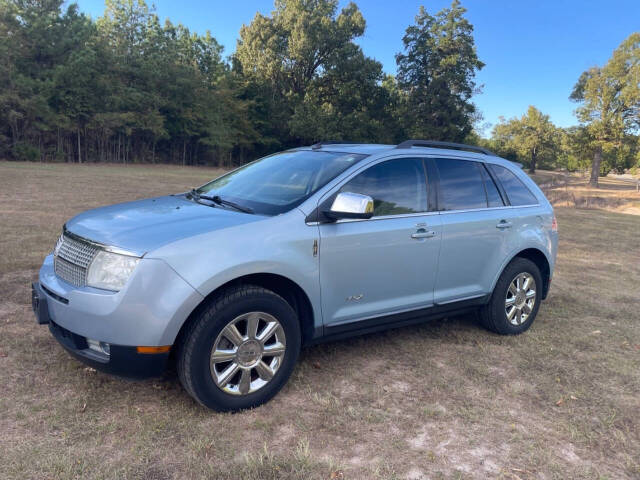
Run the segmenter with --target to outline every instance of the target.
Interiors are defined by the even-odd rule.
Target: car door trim
[[[379,315],[350,320],[334,324],[324,325],[322,341],[346,337],[415,324],[468,312],[487,303],[490,297],[488,293],[451,301],[438,303],[416,309],[407,309]]]
[[[531,208],[540,207],[540,204],[533,204],[527,205],[493,207],[470,209],[448,210],[433,211],[416,213],[373,217],[369,219],[341,219],[335,222],[317,222],[319,221],[306,222],[307,226],[327,225],[340,223],[363,222],[379,220],[385,220],[399,218],[415,217],[437,215],[448,214],[469,213],[485,211],[505,210],[509,210],[521,208]]]
[[[388,215],[372,217],[369,219],[341,219],[332,223],[347,223],[365,221],[388,220],[392,219],[407,218],[429,216],[438,215],[439,212],[421,212],[406,214],[392,215]]]

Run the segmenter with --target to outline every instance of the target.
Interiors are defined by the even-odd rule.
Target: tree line
[[[605,67],[590,69],[579,78],[571,96],[578,104],[577,114],[581,125],[567,129],[556,128],[545,115],[533,107],[521,118],[502,121],[493,128],[491,139],[481,138],[474,129],[482,119],[471,99],[479,90],[474,77],[484,65],[477,55],[471,25],[459,0],[434,14],[421,7],[402,38],[403,48],[396,56],[397,76],[385,74],[380,63],[365,54],[356,41],[364,33],[367,24],[355,2],[339,10],[337,0],[276,0],[271,15],[256,14],[252,21],[241,28],[234,54],[225,58],[223,47],[210,33],[199,34],[169,20],[162,22],[144,0],[107,0],[103,15],[94,20],[79,11],[77,4],[65,5],[64,0],[0,0],[0,157],[21,160],[80,162],[162,162],[232,166],[277,150],[325,140],[396,143],[411,137],[484,144],[529,166],[584,168],[590,161],[598,172],[629,167],[638,161],[638,65],[640,34],[632,34],[616,51]]]
[[[0,0],[0,156],[14,159],[77,162],[169,162],[187,164],[236,164],[269,152],[325,139],[391,143],[413,136],[462,140],[472,131],[475,109],[469,99],[475,90],[474,73],[484,65],[477,59],[471,26],[464,17],[465,9],[455,0],[450,7],[432,15],[422,8],[403,39],[406,50],[398,54],[398,78],[383,74],[382,64],[367,56],[354,41],[364,33],[366,22],[354,2],[339,11],[337,0],[276,0],[272,15],[258,15],[240,30],[235,53],[229,58],[223,57],[223,48],[210,33],[200,35],[167,20],[163,23],[144,0],[107,0],[104,14],[94,21],[79,11],[76,3],[65,7],[63,0]]]

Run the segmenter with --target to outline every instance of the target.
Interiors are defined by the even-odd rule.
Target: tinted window
[[[257,214],[276,215],[289,210],[298,205],[320,188],[339,174],[366,156],[364,155],[301,150],[285,152],[269,156],[251,163],[214,180],[198,189],[200,193],[211,196],[216,195],[253,209]]]
[[[481,165],[477,164],[476,162],[452,159],[436,159],[436,164],[439,172],[440,182],[440,189],[439,206],[440,210],[453,210],[483,208],[487,208],[487,199],[480,169]]]
[[[514,174],[504,167],[496,165],[491,165],[490,167],[505,190],[511,204],[515,206],[522,205],[528,205],[537,204],[538,202],[536,198],[520,179],[517,178]]]
[[[427,210],[427,200],[426,181],[422,159],[396,159],[376,164],[355,177],[343,186],[339,191],[357,193],[371,196],[374,201],[374,216],[379,216],[399,214],[423,212]]]
[[[486,190],[488,203],[488,207],[498,207],[505,206],[499,192],[493,180],[487,172],[484,166],[480,167]]]

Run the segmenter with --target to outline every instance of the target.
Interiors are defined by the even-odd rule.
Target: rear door
[[[343,220],[319,225],[320,237],[319,250],[322,312],[325,326],[346,329],[359,327],[362,320],[432,305],[434,283],[441,238],[440,217],[436,211],[430,211],[424,162],[419,158],[400,157],[375,164],[348,180],[338,191],[370,195],[374,200],[374,216],[368,220]]]
[[[453,158],[438,158],[431,161],[437,173],[438,197],[438,208],[442,222],[442,244],[434,295],[434,303],[443,304],[481,297],[489,293],[497,271],[515,243],[512,232],[513,214],[483,162]]]

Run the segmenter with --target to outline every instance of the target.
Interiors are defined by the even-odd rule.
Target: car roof
[[[472,158],[483,161],[504,165],[516,165],[521,167],[521,164],[493,155],[458,149],[417,146],[402,148],[397,145],[387,144],[366,144],[329,142],[316,144],[312,146],[301,147],[295,150],[308,150],[330,152],[335,152],[371,155],[394,151],[398,153],[405,153],[414,152],[427,153],[431,155],[441,155],[447,157],[459,157]]]
[[[301,147],[295,150],[307,150],[331,152],[340,152],[358,154],[370,155],[387,150],[391,150],[395,148],[395,145],[377,144],[364,144],[342,143],[330,143],[328,144],[317,144],[312,146]]]

